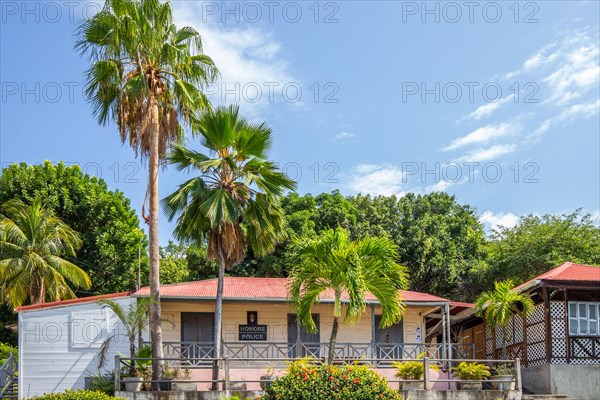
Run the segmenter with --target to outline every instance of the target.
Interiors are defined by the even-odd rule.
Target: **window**
[[[594,302],[569,302],[569,335],[594,336],[598,336],[599,328],[600,303]]]

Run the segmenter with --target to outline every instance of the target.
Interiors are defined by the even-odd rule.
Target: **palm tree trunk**
[[[44,281],[42,276],[38,273],[36,273],[33,278],[30,289],[30,300],[31,304],[40,304],[44,302],[45,298],[45,294]]]
[[[159,209],[158,180],[159,158],[159,112],[157,99],[151,95],[150,100],[151,124],[150,153],[149,162],[149,181],[150,197],[149,212],[150,216],[149,227],[150,289],[151,300],[149,308],[149,318],[150,332],[152,347],[152,380],[159,380],[162,376],[162,361],[163,355],[162,332],[160,318],[161,312],[160,308],[159,255],[159,240],[158,217]],[[156,389],[158,385],[156,383],[152,385]]]
[[[333,362],[335,354],[335,348],[337,340],[337,336],[339,324],[339,318],[336,316],[334,316],[333,321],[332,330],[329,343],[328,356],[328,361],[326,361],[330,364]]]
[[[502,355],[502,359],[507,359],[507,327],[505,326],[503,326],[503,340]]]
[[[135,344],[135,337],[129,337],[130,345],[130,358],[134,358],[135,356],[136,351]],[[133,361],[131,361],[130,368],[130,375],[133,376],[137,376],[136,363]]]
[[[222,314],[223,292],[224,283],[225,263],[225,256],[224,256],[220,239],[217,239],[218,269],[218,281],[216,299],[215,316],[214,335],[213,340],[214,358],[217,359],[213,364],[212,377],[212,390],[217,390],[218,386],[216,381],[219,376],[219,358],[221,358],[221,344],[220,340],[222,335]]]

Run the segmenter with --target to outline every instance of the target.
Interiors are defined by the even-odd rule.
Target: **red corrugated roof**
[[[121,292],[119,293],[108,294],[86,297],[66,300],[36,304],[18,307],[15,309],[17,312],[34,310],[39,309],[54,307],[58,307],[89,302],[99,301],[97,300],[111,299],[123,297],[130,295],[133,292]]]
[[[570,262],[565,263],[518,286],[514,289],[518,290],[528,286],[537,281],[572,281],[596,283],[600,284],[600,267],[588,265],[578,264]]]
[[[287,300],[287,293],[288,278],[265,278],[243,277],[225,277],[223,294],[225,299]],[[161,297],[167,298],[205,298],[210,299],[215,298],[216,294],[217,283],[217,279],[210,279],[200,281],[180,283],[161,286],[160,291]],[[418,292],[406,291],[402,292],[404,300],[410,302],[449,302],[449,300],[428,294]],[[136,296],[149,296],[149,288],[145,287],[133,294]],[[321,296],[321,300],[333,300],[334,296],[332,291],[327,291]],[[368,294],[366,300],[376,300],[375,296]]]

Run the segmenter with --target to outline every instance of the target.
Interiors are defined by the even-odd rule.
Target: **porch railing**
[[[13,353],[10,353],[9,358],[5,362],[0,368],[0,398],[2,398],[8,391],[12,389],[12,386],[17,376],[17,372],[18,364],[17,359]]]
[[[419,382],[423,390],[437,390],[432,387],[432,383],[446,383],[449,390],[455,384],[464,382],[496,383],[502,384],[504,388],[510,388],[510,379],[514,382],[514,390],[522,391],[521,365],[519,359],[512,360],[468,359],[452,359],[432,358],[426,357],[416,360],[423,363],[424,374],[422,378],[409,380],[389,379],[388,383],[411,382]],[[452,374],[452,366],[464,361],[469,362],[475,362],[487,364],[491,370],[494,366],[503,365],[512,365],[513,375],[509,380],[503,377],[497,378],[493,376],[489,379],[473,380],[460,380]],[[260,383],[264,380],[231,379],[232,360],[227,357],[220,358],[198,359],[199,363],[208,361],[209,366],[204,367],[209,369],[215,362],[223,372],[222,378],[214,380],[210,379],[162,380],[155,380],[147,379],[141,381],[148,384],[166,382],[213,383],[222,384],[223,390],[228,391],[233,383]],[[120,391],[123,382],[120,371],[129,367],[134,361],[149,361],[153,358],[123,358],[117,354],[115,358],[115,391]],[[433,365],[441,366],[448,374],[444,379],[436,375],[431,375]],[[291,362],[298,359],[277,359],[262,359],[270,365],[275,366],[280,365],[282,361]],[[363,363],[376,367],[379,360],[363,359]],[[159,359],[168,364],[172,364],[178,359],[166,358]],[[324,359],[314,359],[310,362],[317,364],[324,362]],[[241,358],[237,360],[249,363],[253,359]],[[415,361],[415,359],[396,359],[395,361]]]
[[[365,359],[376,360],[379,367],[390,365],[392,360],[405,359],[417,359],[421,354],[434,359],[447,358],[446,346],[440,343],[429,344],[425,343],[354,343],[338,342],[334,351],[335,359],[339,361],[349,361]],[[320,343],[300,342],[222,342],[222,356],[241,362],[245,359],[250,360],[253,364],[266,359],[291,359],[303,357],[323,358],[328,355],[329,343],[325,342]],[[214,356],[214,346],[212,342],[164,342],[164,357],[176,360],[181,367],[200,367],[211,364]],[[474,344],[464,344],[454,343],[450,345],[452,359],[470,359],[474,357]]]

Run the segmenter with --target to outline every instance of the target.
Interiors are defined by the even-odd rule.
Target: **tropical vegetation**
[[[149,205],[148,216],[142,208],[142,215],[149,226],[150,292],[155,301],[150,304],[150,331],[154,357],[161,358],[163,354],[159,294],[159,219],[158,168],[170,144],[180,141],[183,135],[183,124],[190,124],[199,112],[209,107],[208,100],[201,90],[202,86],[217,78],[218,71],[210,57],[204,54],[200,34],[191,27],[177,28],[173,21],[171,3],[157,0],[107,0],[103,9],[81,24],[76,48],[90,59],[85,92],[99,123],[104,125],[112,121],[117,122],[122,142],[127,143],[134,149],[135,154],[148,159],[149,174],[147,192]],[[160,379],[163,364],[157,359],[153,364],[153,379]]]
[[[309,358],[293,362],[289,365],[284,376],[278,378],[268,387],[262,400],[288,399],[301,400],[367,400],[378,399],[397,400],[401,399],[399,392],[390,388],[386,379],[366,365],[344,365],[338,366],[329,364],[314,364]]]
[[[475,312],[478,316],[483,317],[487,324],[493,329],[497,327],[501,327],[503,332],[502,349],[502,358],[507,359],[507,344],[510,339],[507,328],[514,315],[527,317],[534,309],[534,302],[528,294],[521,293],[513,289],[515,284],[510,280],[500,282],[496,282],[493,291],[488,291],[481,294],[478,298],[475,304]]]
[[[7,303],[13,307],[18,307],[28,302],[32,304],[74,298],[75,295],[67,281],[74,286],[87,289],[91,287],[90,277],[80,268],[61,256],[74,256],[76,251],[81,245],[81,239],[75,231],[57,217],[52,210],[44,207],[40,198],[36,198],[30,206],[17,199],[10,200],[0,205],[0,292]]]
[[[100,391],[82,390],[68,390],[62,393],[44,394],[46,395],[31,398],[37,400],[118,400],[122,398],[114,397],[105,393]]]
[[[286,191],[295,189],[295,183],[285,176],[268,157],[272,139],[272,131],[265,123],[251,124],[240,115],[238,107],[231,106],[205,112],[195,126],[194,134],[199,135],[207,154],[181,146],[175,146],[173,152],[168,156],[169,162],[181,170],[191,171],[197,175],[180,185],[176,191],[163,200],[163,205],[170,221],[177,218],[175,236],[180,239],[200,243],[207,241],[207,258],[216,261],[218,268],[218,279],[215,314],[215,359],[220,357],[219,339],[221,335],[222,309],[222,297],[225,271],[243,260],[249,247],[255,256],[264,256],[273,250],[276,244],[285,238],[284,212],[280,205],[280,199]]]
[[[339,228],[327,230],[315,237],[303,236],[294,240],[290,256],[293,267],[290,273],[291,281],[289,291],[290,301],[294,304],[298,319],[309,332],[316,333],[317,328],[312,315],[312,308],[326,291],[334,296],[332,327],[328,352],[328,363],[333,362],[339,322],[343,312],[342,297],[347,297],[347,303],[345,307],[344,322],[354,323],[360,320],[366,308],[366,297],[369,292],[376,297],[381,307],[381,327],[385,328],[399,322],[405,310],[400,291],[408,287],[408,280],[405,269],[397,263],[397,247],[389,238],[368,237],[361,240],[351,241],[347,230]]]

